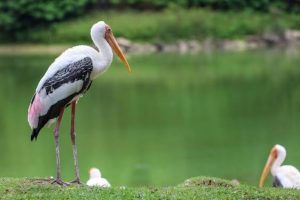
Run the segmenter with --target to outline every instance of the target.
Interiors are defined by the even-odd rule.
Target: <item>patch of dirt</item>
[[[197,184],[201,185],[214,186],[229,187],[233,187],[233,185],[229,183],[225,182],[217,181],[213,179],[208,179],[210,180],[204,180]]]
[[[184,182],[184,183],[179,186],[183,186],[185,187],[202,186],[213,186],[222,187],[231,188],[235,187],[239,185],[239,182],[236,180],[228,181],[220,179],[208,178],[192,178],[194,179],[189,179],[185,181]]]
[[[31,184],[38,185],[51,185],[54,180],[54,178],[50,177],[48,178],[29,178],[28,180]]]

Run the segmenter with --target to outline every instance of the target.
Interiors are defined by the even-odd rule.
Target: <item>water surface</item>
[[[244,183],[256,185],[270,149],[276,142],[286,146],[288,152],[287,163],[300,167],[299,135],[300,131],[300,59],[298,55],[275,51],[261,51],[259,52],[227,53],[222,52],[204,53],[197,55],[177,55],[173,54],[134,56],[128,58],[134,72],[130,76],[119,61],[115,60],[112,67],[102,76],[95,81],[86,96],[79,101],[77,112],[76,125],[80,173],[83,181],[87,180],[89,167],[99,167],[106,178],[114,185],[138,186],[143,185],[175,185],[188,178],[201,175],[237,179]],[[0,56],[0,125],[1,129],[0,152],[0,176],[23,177],[34,177],[55,176],[55,151],[52,131],[53,127],[42,129],[37,141],[30,142],[30,129],[27,122],[27,108],[34,90],[39,80],[56,56]],[[73,179],[73,162],[69,130],[70,120],[69,108],[63,119],[60,139],[61,145],[62,174],[64,179],[69,180]]]

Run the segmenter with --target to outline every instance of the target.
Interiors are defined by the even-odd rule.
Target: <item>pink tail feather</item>
[[[29,124],[32,129],[37,128],[38,124],[39,116],[41,112],[42,108],[42,106],[40,98],[38,94],[36,93],[33,97],[28,109],[28,120]]]

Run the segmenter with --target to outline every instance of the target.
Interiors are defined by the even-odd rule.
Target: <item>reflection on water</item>
[[[236,179],[256,185],[270,148],[277,142],[287,147],[288,153],[287,162],[300,167],[299,137],[300,129],[300,77],[299,58],[294,55],[287,55],[277,52],[220,53],[193,55],[152,55],[131,57],[129,61],[134,71],[130,76],[117,60],[108,72],[96,80],[87,95],[78,102],[77,129],[80,173],[83,180],[87,180],[87,172],[90,167],[99,167],[104,175],[113,185],[162,185],[177,184],[190,177],[202,175]],[[0,108],[1,112],[0,119],[1,134],[0,147],[0,176],[55,176],[55,154],[52,129],[43,129],[36,142],[30,142],[30,131],[27,121],[27,108],[34,90],[40,78],[55,56],[37,56],[17,57],[1,56],[0,61]],[[67,181],[73,179],[73,163],[69,132],[70,112],[66,111],[62,124],[61,137],[62,174]]]

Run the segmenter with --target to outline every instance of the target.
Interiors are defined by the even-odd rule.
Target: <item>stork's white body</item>
[[[83,84],[83,80],[79,80],[75,82],[62,85],[52,93],[47,95],[45,89],[41,90],[42,86],[44,85],[45,81],[54,76],[56,72],[71,64],[83,59],[83,58],[88,57],[92,59],[93,65],[93,69],[89,79],[93,80],[99,75],[105,72],[111,64],[113,56],[111,49],[105,41],[103,41],[104,44],[102,45],[101,52],[96,51],[94,48],[88,46],[82,45],[73,47],[68,49],[59,56],[55,60],[50,66],[40,81],[36,89],[36,94],[38,98],[37,104],[33,106],[38,108],[31,111],[29,106],[29,115],[28,120],[30,125],[32,129],[37,128],[38,124],[38,118],[46,114],[51,106],[63,99],[76,92],[76,93],[80,91]],[[73,98],[70,102],[81,97],[78,95]],[[49,126],[54,120],[49,119],[48,124]],[[106,46],[108,48],[102,48]]]
[[[48,69],[40,81],[36,89],[36,92],[38,92],[46,80],[51,77],[59,70],[70,64],[82,59],[86,57],[90,57],[92,59],[93,63],[93,71],[91,75],[91,79],[93,80],[94,79],[99,75],[106,71],[106,70],[110,65],[112,61],[113,55],[111,49],[108,44],[104,41],[103,40],[103,44],[101,48],[101,52],[100,52],[89,46],[83,45],[76,46],[68,49],[63,52],[60,56],[56,58],[54,62],[50,65]]]
[[[273,177],[277,177],[281,184],[283,188],[293,188],[300,189],[300,173],[296,167],[289,165],[282,165],[284,166],[275,167],[271,172]]]

